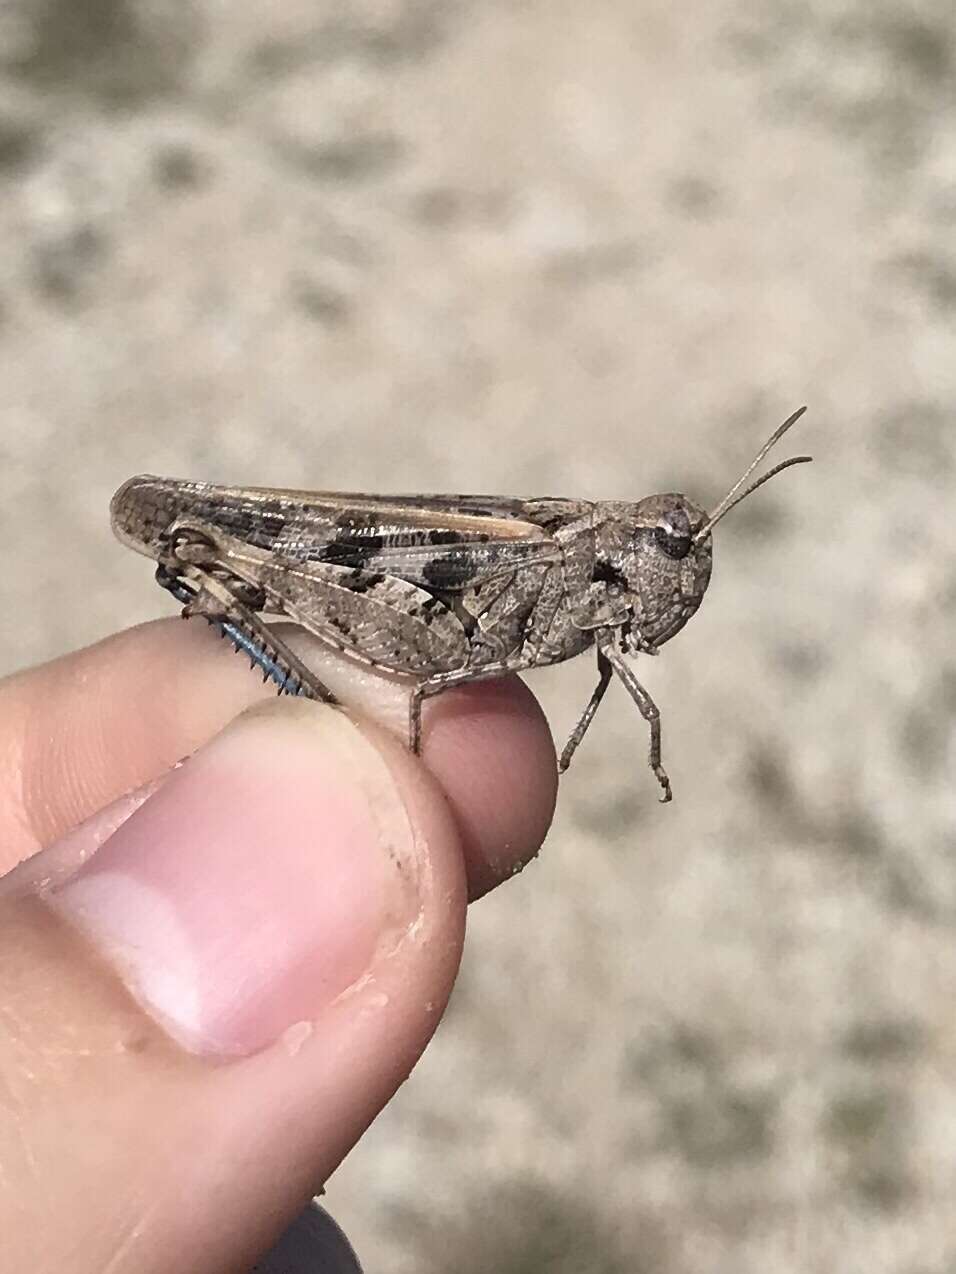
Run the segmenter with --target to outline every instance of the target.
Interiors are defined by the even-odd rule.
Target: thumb
[[[0,1161],[6,1182],[23,1183],[14,1196],[0,1191],[0,1229],[11,1268],[118,1274],[231,1274],[250,1267],[323,1182],[406,1076],[438,1023],[457,968],[463,934],[466,893],[461,852],[444,800],[422,767],[399,745],[329,709],[287,701],[250,711],[168,777],[115,832],[116,810],[106,812],[8,877],[0,902],[0,1107]],[[84,862],[91,839],[105,842]]]

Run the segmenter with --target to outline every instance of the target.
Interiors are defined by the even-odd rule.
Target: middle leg
[[[422,712],[424,701],[456,686],[501,677],[521,669],[512,662],[502,660],[479,667],[465,667],[435,674],[414,684],[411,689],[409,699],[409,720],[408,749],[417,756],[421,750]]]
[[[583,738],[592,721],[608,687],[612,673],[612,666],[603,650],[599,648],[597,656],[599,676],[598,683],[581,717],[574,728],[561,754],[558,765],[559,773],[564,773],[569,767],[572,757]]]

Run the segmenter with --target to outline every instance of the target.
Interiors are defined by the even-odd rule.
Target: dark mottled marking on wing
[[[273,548],[287,525],[287,517],[280,500],[261,501],[255,507],[239,504],[212,504],[206,513],[209,520],[219,528],[251,545],[266,549]]]
[[[434,596],[423,602],[419,610],[419,616],[426,627],[431,625],[434,619],[435,615],[442,615],[448,612],[449,608],[447,603],[441,598]]]
[[[554,512],[543,510],[536,510],[533,515],[533,523],[549,533],[553,533],[570,520],[566,511],[562,510]]]
[[[352,567],[360,570],[367,566],[369,562],[384,545],[386,541],[380,534],[352,538],[344,537],[322,547],[315,555],[315,560],[335,565]]]
[[[500,580],[532,564],[552,562],[560,558],[560,547],[543,540],[511,540],[479,542],[475,539],[460,539],[444,550],[421,542],[409,545],[396,545],[391,535],[388,544],[369,560],[369,568],[414,584],[431,592],[446,594],[474,588],[477,584],[494,579]]]
[[[479,568],[475,561],[474,554],[467,549],[457,548],[435,558],[424,566],[421,573],[426,583],[440,591],[444,589],[452,589],[459,590],[479,574]]]
[[[466,535],[457,530],[449,529],[434,529],[423,533],[421,542],[431,546],[457,544],[465,540],[469,543],[488,543],[492,538],[489,534],[471,532]]]
[[[603,558],[595,561],[592,573],[592,582],[619,586],[625,588],[628,584],[620,571],[611,563]]]
[[[346,509],[334,518],[334,526],[347,533],[362,532],[367,531],[374,527],[379,520],[378,515],[371,512],[363,514],[354,510]]]
[[[363,594],[374,588],[385,580],[386,576],[379,573],[370,573],[357,567],[343,582],[353,592],[357,594]]]

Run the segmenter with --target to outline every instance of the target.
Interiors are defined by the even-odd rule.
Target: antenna
[[[693,542],[697,543],[710,533],[714,526],[734,507],[781,471],[794,465],[810,462],[812,457],[803,455],[790,458],[776,465],[745,489],[741,494],[737,494],[750,476],[780,439],[807,410],[805,405],[796,411],[779,426],[760,450],[746,470],[711,514],[705,523],[693,536]]]

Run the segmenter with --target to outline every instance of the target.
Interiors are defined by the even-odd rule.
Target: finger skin
[[[0,871],[5,871],[123,795],[155,779],[211,737],[243,709],[275,695],[205,622],[171,619],[145,624],[0,683]],[[427,706],[423,759],[440,782],[459,825],[471,897],[479,896],[537,852],[551,820],[556,792],[556,767],[550,734],[538,704],[519,680],[510,678],[447,692]],[[344,686],[343,700],[396,728],[396,698],[407,691],[339,657],[320,652],[334,689]]]
[[[172,782],[170,771],[249,705],[275,697],[209,629],[196,622],[165,621],[137,628],[0,685],[0,839],[8,865],[33,854],[0,888],[0,1164],[15,1187],[0,1202],[0,1233],[13,1268],[147,1274],[232,1274],[245,1269],[295,1216],[408,1074],[441,1017],[459,962],[466,902],[507,877],[539,848],[554,806],[555,764],[550,735],[534,699],[516,679],[471,687],[439,697],[426,712],[423,759],[366,720],[371,715],[402,735],[401,688],[350,665],[328,666],[328,682],[344,701],[352,699],[403,793],[428,864],[420,921],[383,966],[276,1043],[226,1064],[185,1051],[137,1003],[99,948],[34,893],[69,877],[150,796]],[[276,791],[285,774],[311,772],[276,753]],[[330,710],[286,701],[302,714]]]
[[[94,645],[0,682],[0,717],[3,745],[0,755],[0,845],[7,860],[0,865],[4,870],[50,843],[119,796],[153,779],[190,753],[246,707],[268,696],[266,691],[207,625],[173,619],[154,622],[113,635]]]
[[[10,1269],[79,1274],[233,1274],[246,1269],[296,1215],[407,1075],[440,1018],[459,962],[467,891],[457,828],[435,780],[399,744],[381,732],[372,736],[403,796],[421,856],[420,911],[406,941],[378,956],[369,976],[273,1044],[245,1057],[223,1061],[188,1054],[142,1011],[99,951],[40,898],[7,898],[0,906],[0,962],[4,984],[0,1005],[0,1164],[15,1189],[0,1191],[0,1231]],[[280,774],[295,758],[273,757],[275,772]]]

